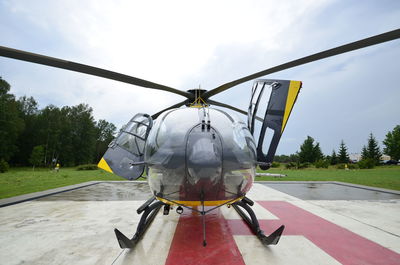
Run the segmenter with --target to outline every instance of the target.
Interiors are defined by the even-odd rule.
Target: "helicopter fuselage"
[[[169,110],[158,117],[150,131],[145,145],[144,160],[148,168],[147,177],[150,188],[155,196],[160,200],[166,203],[174,202],[188,206],[207,205],[220,205],[243,197],[251,187],[255,177],[256,159],[256,147],[254,139],[245,123],[221,110],[202,106]]]

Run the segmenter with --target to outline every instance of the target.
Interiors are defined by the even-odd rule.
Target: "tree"
[[[347,150],[347,148],[343,140],[342,140],[339,148],[338,161],[340,163],[348,163],[349,161],[349,156]]]
[[[8,171],[9,170],[9,166],[7,162],[3,159],[0,159],[0,173],[3,173]]]
[[[117,128],[116,127],[113,123],[108,122],[105,120],[100,119],[96,124],[96,133],[97,141],[105,142],[109,143],[113,140],[115,136],[114,137]]]
[[[289,162],[296,162],[296,164],[299,160],[299,156],[297,152],[296,154],[291,154],[289,157]]]
[[[290,157],[286,155],[277,155],[274,157],[274,161],[282,163],[286,163],[291,162],[290,159]]]
[[[27,165],[29,162],[29,157],[32,150],[34,146],[38,145],[39,140],[38,137],[38,133],[40,129],[37,119],[39,111],[38,108],[38,104],[33,97],[28,97],[24,96],[19,98],[17,102],[19,114],[19,116],[24,122],[24,128],[20,134],[17,140],[16,145],[18,150],[11,159],[11,163],[15,165]]]
[[[96,135],[95,121],[92,115],[92,109],[89,105],[85,104],[79,104],[79,105],[71,107],[70,112],[68,116],[71,122],[71,130],[72,128],[71,136],[73,149],[74,151],[75,165],[88,164],[93,162],[95,153]]]
[[[374,160],[376,164],[379,164],[382,154],[379,147],[378,143],[372,133],[370,133],[370,137],[369,135],[367,150],[370,158]]]
[[[308,135],[306,139],[300,147],[299,158],[299,162],[302,163],[307,163],[305,162],[313,163],[318,160],[322,159],[323,157],[319,144],[319,143],[314,144],[314,139],[309,136]]]
[[[382,154],[380,151],[380,149],[378,143],[372,133],[370,133],[368,140],[367,148],[366,146],[363,147],[361,155],[363,160],[370,159],[375,162],[373,163],[377,165],[378,165],[380,161],[380,158]]]
[[[110,142],[114,139],[117,127],[115,125],[105,120],[99,120],[96,124],[96,153],[95,162],[99,161],[106,151]]]
[[[66,135],[61,135],[61,128],[63,125],[63,121],[61,111],[59,108],[53,105],[49,105],[42,109],[37,118],[37,130],[38,138],[36,144],[41,144],[44,148],[44,161],[45,166],[50,166],[52,162],[53,158],[58,158],[59,155],[62,149],[63,137],[69,137]]]
[[[5,160],[3,161],[8,162],[18,149],[16,144],[19,135],[24,128],[24,124],[23,120],[19,116],[18,109],[18,105],[15,99],[14,95],[8,93],[10,89],[10,85],[4,80],[0,76],[0,160]]]
[[[332,152],[331,158],[330,161],[331,166],[332,165],[336,165],[338,162],[338,157],[334,149]]]
[[[64,165],[71,166],[82,164],[88,164],[93,162],[95,153],[96,143],[96,133],[95,122],[92,113],[92,109],[86,104],[81,104],[71,107],[66,106],[61,109],[55,106],[50,105],[41,111],[39,116],[40,128],[40,135],[41,143],[45,149],[45,164],[49,166],[54,159],[61,161]]]
[[[313,162],[324,159],[324,156],[321,150],[319,143],[317,142],[315,146],[314,147],[314,157],[315,161]]]
[[[29,161],[33,166],[33,171],[35,167],[36,166],[40,166],[42,163],[44,159],[44,147],[41,145],[34,147],[30,156]]]
[[[368,152],[366,146],[364,145],[362,149],[361,155],[361,159],[364,160],[368,158]]]
[[[383,142],[384,146],[385,144],[384,150],[383,148],[385,154],[389,155],[393,160],[400,160],[400,125],[397,125],[393,130],[388,132],[385,139]]]
[[[36,100],[32,97],[29,97],[23,96],[18,99],[19,107],[20,112],[25,116],[30,116],[37,115],[38,113],[38,104]]]
[[[38,110],[38,104],[33,97],[22,96],[16,101],[15,96],[10,93],[10,85],[0,77],[0,160],[2,165],[8,164],[25,166],[31,164],[36,165],[38,164],[36,159],[40,150],[36,146],[42,146],[43,150],[43,159],[39,162],[46,166],[50,166],[54,160],[62,161],[63,165],[72,166],[97,162],[99,158],[103,155],[108,145],[114,138],[116,130],[115,125],[104,120],[95,121],[92,114],[92,108],[85,104],[81,104],[71,107],[67,106],[60,108],[51,104],[42,109]]]

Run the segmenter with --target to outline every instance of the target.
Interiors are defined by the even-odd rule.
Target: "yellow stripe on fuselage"
[[[172,201],[166,200],[162,198],[157,197],[155,198],[166,204],[173,205],[182,205],[192,207],[196,206],[200,206],[202,205],[201,201]],[[204,201],[204,206],[216,206],[224,204],[226,204],[227,202],[231,202],[228,204],[231,204],[237,201],[242,199],[244,197],[241,197],[234,200],[228,200],[210,201]]]
[[[102,169],[111,173],[113,173],[113,172],[106,161],[104,160],[106,159],[102,158],[101,159],[97,166]]]
[[[190,106],[192,108],[201,108],[205,106],[201,104],[195,104]]]
[[[281,135],[283,132],[285,127],[292,109],[295,102],[298,94],[301,87],[301,82],[299,81],[290,81],[290,82],[287,99],[286,102],[284,114],[282,126],[281,131]]]

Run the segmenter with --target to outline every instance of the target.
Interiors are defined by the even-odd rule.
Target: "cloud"
[[[197,3],[185,1],[77,1],[3,1],[0,5],[0,32],[3,36],[0,45],[17,48],[96,66],[134,76],[184,90],[196,87],[200,84],[202,88],[210,89],[224,83],[290,60],[398,27],[399,1],[362,1],[319,1],[313,0],[287,1],[202,1]],[[398,41],[391,44],[386,44],[274,74],[265,78],[296,79],[305,83],[277,153],[294,153],[308,134],[320,142],[324,152],[329,153],[343,138],[353,152],[358,151],[371,130],[381,141],[385,133],[394,127],[395,117],[400,113],[394,98],[399,95],[394,85],[399,81],[396,72],[400,65],[392,58],[398,58]],[[161,91],[151,90],[91,76],[0,58],[0,74],[12,84],[13,92],[20,96],[25,94],[34,96],[42,106],[52,103],[61,106],[85,102],[93,107],[96,119],[106,119],[120,126],[138,112],[152,113],[180,101],[182,97]],[[246,109],[252,82],[248,82],[216,96],[215,99]]]

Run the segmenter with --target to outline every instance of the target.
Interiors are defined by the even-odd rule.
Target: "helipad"
[[[233,209],[225,207],[214,211],[207,218],[207,248],[202,246],[202,232],[200,216],[187,210],[180,216],[173,210],[167,217],[160,212],[140,243],[134,250],[120,250],[112,228],[116,227],[129,236],[133,235],[140,216],[135,211],[150,195],[145,182],[94,182],[85,187],[76,186],[70,191],[66,188],[0,201],[4,207],[0,208],[0,264],[265,264],[400,264],[400,192],[367,188],[338,183],[313,183],[320,187],[321,197],[315,195],[317,187],[310,188],[312,192],[307,192],[309,183],[298,183],[297,192],[295,186],[284,186],[278,187],[276,183],[256,183],[248,196],[256,202],[254,209],[266,234],[272,231],[283,223],[286,228],[278,246],[264,247],[250,231]],[[342,197],[341,190],[351,197]],[[312,198],[302,196],[313,193]]]

